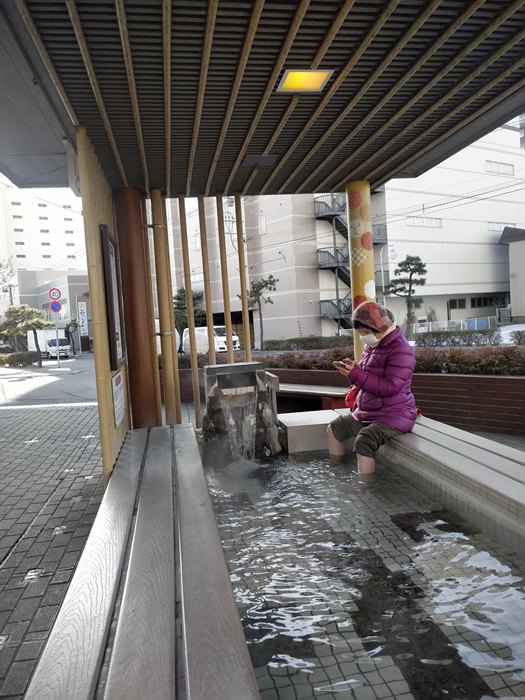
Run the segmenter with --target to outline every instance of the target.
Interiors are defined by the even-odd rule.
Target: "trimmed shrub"
[[[453,330],[451,331],[437,331],[420,333],[416,333],[413,338],[418,348],[441,347],[452,347],[495,346],[499,344],[500,340],[499,330]]]
[[[292,338],[280,340],[268,340],[264,341],[264,351],[276,351],[315,350],[321,350],[331,348],[344,347],[353,346],[352,336],[345,335],[337,336],[327,336],[329,337],[311,335],[311,336]]]
[[[33,351],[25,351],[21,352],[12,352],[14,353],[0,355],[0,365],[12,367],[28,366],[38,362],[38,353]]]

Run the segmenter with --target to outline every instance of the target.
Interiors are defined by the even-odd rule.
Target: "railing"
[[[348,238],[348,223],[346,211],[346,197],[344,193],[332,193],[332,194],[320,196],[314,198],[314,216],[319,219],[332,218],[336,217],[336,227],[342,235]],[[374,244],[382,244],[387,242],[387,224],[373,224],[372,227],[373,240]]]
[[[326,318],[351,317],[352,313],[352,302],[350,298],[346,297],[343,299],[320,300],[320,315]]]
[[[348,269],[349,261],[348,249],[346,246],[341,248],[326,248],[317,250],[318,264],[319,268],[333,268],[339,266],[346,266]]]
[[[438,331],[452,331],[475,330],[495,330],[498,326],[498,320],[496,316],[472,318],[465,319],[430,322],[416,323],[412,325],[412,330],[413,334],[420,333]]]

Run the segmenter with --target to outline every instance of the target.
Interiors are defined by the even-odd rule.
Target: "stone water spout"
[[[275,394],[276,386],[276,378],[265,370],[261,364],[256,362],[233,364],[205,366],[206,399],[206,410],[203,420],[204,461],[225,462],[267,457],[279,453],[282,449],[279,440],[279,429],[277,424]]]

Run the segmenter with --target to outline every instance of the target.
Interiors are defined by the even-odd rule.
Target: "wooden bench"
[[[315,408],[317,406],[322,409],[331,409],[342,408],[345,406],[344,399],[348,391],[348,387],[285,383],[279,383],[277,394],[279,412],[283,412],[288,407],[293,408],[293,404],[294,400],[298,400],[309,409]]]
[[[410,481],[436,496],[446,506],[466,515],[469,521],[498,540],[504,542],[521,555],[525,555],[525,452],[420,415],[411,433],[404,434],[392,439],[380,449],[380,455],[385,458],[392,467]]]
[[[127,436],[72,581],[25,695],[28,700],[64,700],[100,698],[136,700],[184,697],[195,700],[260,698],[258,691],[217,530],[194,431],[191,425],[131,431]]]

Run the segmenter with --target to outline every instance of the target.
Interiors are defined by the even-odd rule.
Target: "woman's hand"
[[[345,358],[341,361],[333,363],[335,368],[344,376],[347,377],[349,372],[351,371],[356,364],[351,358]]]

